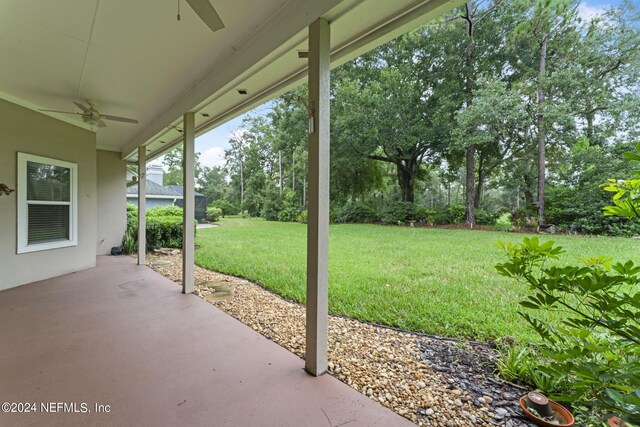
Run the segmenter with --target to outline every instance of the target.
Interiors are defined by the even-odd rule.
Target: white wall
[[[121,159],[121,153],[101,150],[97,150],[97,188],[98,196],[97,251],[97,255],[109,254],[112,247],[121,245],[126,226],[126,162]]]
[[[95,266],[97,225],[96,148],[96,139],[94,133],[0,99],[0,182],[16,190],[17,182],[16,178],[17,152],[22,152],[77,163],[78,167],[78,246],[21,254],[16,254],[16,207],[17,196],[15,192],[8,196],[0,196],[0,290],[88,268]]]

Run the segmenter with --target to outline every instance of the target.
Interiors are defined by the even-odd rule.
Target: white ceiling
[[[46,1],[0,0],[0,97],[30,108],[77,111],[72,102],[90,100],[101,113],[136,118],[140,124],[107,122],[108,127],[96,129],[98,148],[123,152],[123,157],[131,158],[137,146],[144,144],[152,157],[178,141],[181,134],[166,127],[180,124],[180,116],[187,111],[207,112],[210,117],[197,116],[198,134],[217,126],[301,82],[306,73],[306,60],[297,59],[297,51],[307,49],[307,25],[321,15],[331,22],[333,63],[337,65],[410,29],[462,2],[446,0],[210,0],[225,23],[225,28],[213,34],[199,19],[184,0],[180,0],[181,21],[176,20],[178,0],[66,0]],[[79,116],[49,113],[55,117],[89,129]],[[236,88],[247,88],[248,95],[238,95]]]

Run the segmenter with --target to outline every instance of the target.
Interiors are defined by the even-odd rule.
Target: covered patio
[[[99,256],[95,268],[0,292],[0,342],[4,344],[0,356],[0,395],[4,401],[37,403],[36,413],[0,413],[0,425],[225,425],[338,426],[342,425],[387,426],[411,425],[408,421],[330,376],[315,378],[305,373],[302,360],[196,296],[181,294],[177,285],[128,257]],[[75,412],[43,413],[41,405],[53,403],[75,404]],[[104,413],[96,413],[96,404],[103,405]],[[89,412],[82,413],[81,403],[86,403]]]
[[[327,368],[329,175],[330,149],[329,70],[444,13],[461,0],[315,0],[212,1],[225,26],[212,32],[186,4],[177,20],[175,2],[69,1],[41,4],[9,0],[0,19],[0,80],[0,183],[5,190],[0,195],[0,345],[0,401],[20,403],[87,403],[92,413],[48,413],[0,414],[0,425],[80,424],[137,425],[397,425],[407,422],[324,373]],[[306,81],[309,89],[307,105],[309,157],[306,354],[304,362],[191,294],[194,289],[194,176],[195,138]],[[145,267],[145,197],[139,203],[138,259],[103,257],[122,242],[126,227],[126,167],[138,164],[138,194],[146,194],[146,164],[179,145],[184,149],[183,289]],[[95,413],[94,404],[109,405],[110,412]]]

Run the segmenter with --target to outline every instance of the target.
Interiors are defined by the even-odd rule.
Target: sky
[[[242,121],[247,115],[265,115],[270,109],[268,102],[253,110],[234,119],[198,137],[195,142],[195,151],[200,153],[200,160],[202,165],[210,167],[224,165],[224,150],[229,147],[228,141],[234,132],[241,127]],[[618,6],[622,4],[622,0],[585,0],[579,7],[578,12],[583,19],[588,20],[600,14],[605,8]],[[632,0],[633,4],[640,8],[640,0]],[[160,164],[161,158],[153,162]]]

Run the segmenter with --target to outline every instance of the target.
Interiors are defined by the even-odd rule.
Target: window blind
[[[69,205],[28,204],[28,219],[29,223],[28,232],[28,244],[42,243],[60,240],[69,240],[69,236],[70,224]]]

